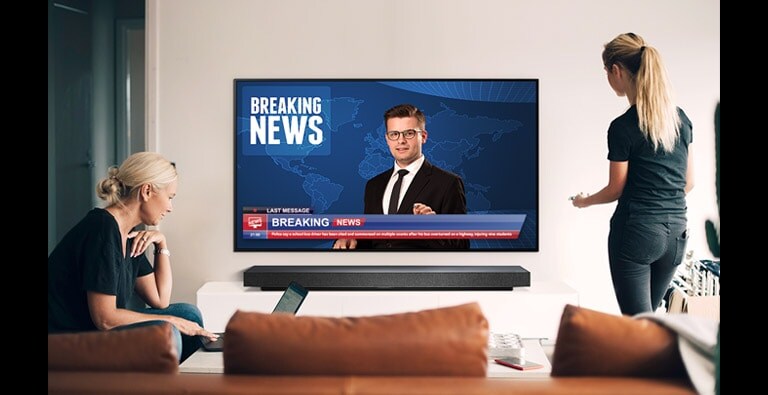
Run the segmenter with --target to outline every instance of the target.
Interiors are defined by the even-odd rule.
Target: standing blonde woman
[[[693,169],[691,160],[692,124],[682,109],[676,107],[671,98],[670,85],[659,52],[634,33],[626,33],[618,36],[604,46],[602,57],[609,84],[618,96],[626,97],[630,106],[626,112],[612,121],[608,130],[608,158],[610,164],[608,185],[592,195],[580,193],[573,198],[573,206],[581,208],[619,200],[611,220],[608,244],[610,267],[614,289],[622,313],[629,315],[656,310],[659,305],[684,254],[687,239],[686,194],[693,188]]]
[[[199,336],[215,339],[215,335],[202,328],[202,317],[196,306],[185,303],[170,303],[172,287],[171,256],[165,235],[159,231],[138,229],[139,225],[156,226],[173,209],[172,200],[176,194],[178,179],[175,165],[157,153],[141,152],[129,156],[120,167],[112,166],[107,176],[97,184],[98,197],[107,202],[107,208],[94,208],[64,236],[48,258],[48,333],[125,329],[168,322],[172,324],[181,362],[201,346]],[[135,291],[150,307],[134,311],[125,307]],[[143,253],[153,246],[152,263]]]

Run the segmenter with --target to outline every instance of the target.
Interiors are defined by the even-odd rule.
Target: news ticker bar
[[[243,213],[242,232],[244,239],[332,239],[345,238],[368,239],[406,239],[410,238],[429,239],[518,239],[526,214],[478,214],[454,215],[450,214],[434,215],[335,215]]]

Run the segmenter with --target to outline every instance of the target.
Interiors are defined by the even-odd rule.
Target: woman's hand
[[[582,192],[572,197],[572,203],[574,207],[581,208],[587,207],[588,205],[585,200],[589,195]]]
[[[135,231],[128,234],[128,238],[133,238],[134,240],[132,247],[130,256],[133,257],[143,254],[150,245],[154,243],[159,247],[164,247],[166,240],[164,234],[156,230],[143,230],[141,231]]]
[[[179,317],[173,316],[168,316],[167,321],[174,325],[182,334],[190,336],[201,336],[205,337],[211,341],[218,339],[218,335],[210,332],[206,330],[200,326],[196,323]]]

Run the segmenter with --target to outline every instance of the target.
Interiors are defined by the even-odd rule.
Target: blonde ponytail
[[[679,136],[680,117],[671,95],[671,86],[659,52],[653,47],[647,46],[641,37],[632,33],[627,33],[618,36],[606,45],[603,54],[604,65],[609,68],[614,64],[618,64],[630,73],[637,93],[636,104],[639,121],[639,127],[647,139],[652,143],[655,150],[661,149],[666,152],[672,152]]]

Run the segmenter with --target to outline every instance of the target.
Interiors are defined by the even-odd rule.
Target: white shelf
[[[297,315],[328,316],[362,316],[399,313],[475,302],[479,303],[489,323],[492,332],[514,332],[525,338],[555,338],[563,309],[566,304],[579,305],[578,294],[574,289],[562,282],[532,282],[531,287],[519,287],[511,291],[317,291],[311,291]],[[245,287],[239,282],[207,282],[197,292],[197,305],[202,312],[206,328],[215,332],[223,332],[230,317],[237,309],[270,313],[283,291],[263,291],[259,288]]]

